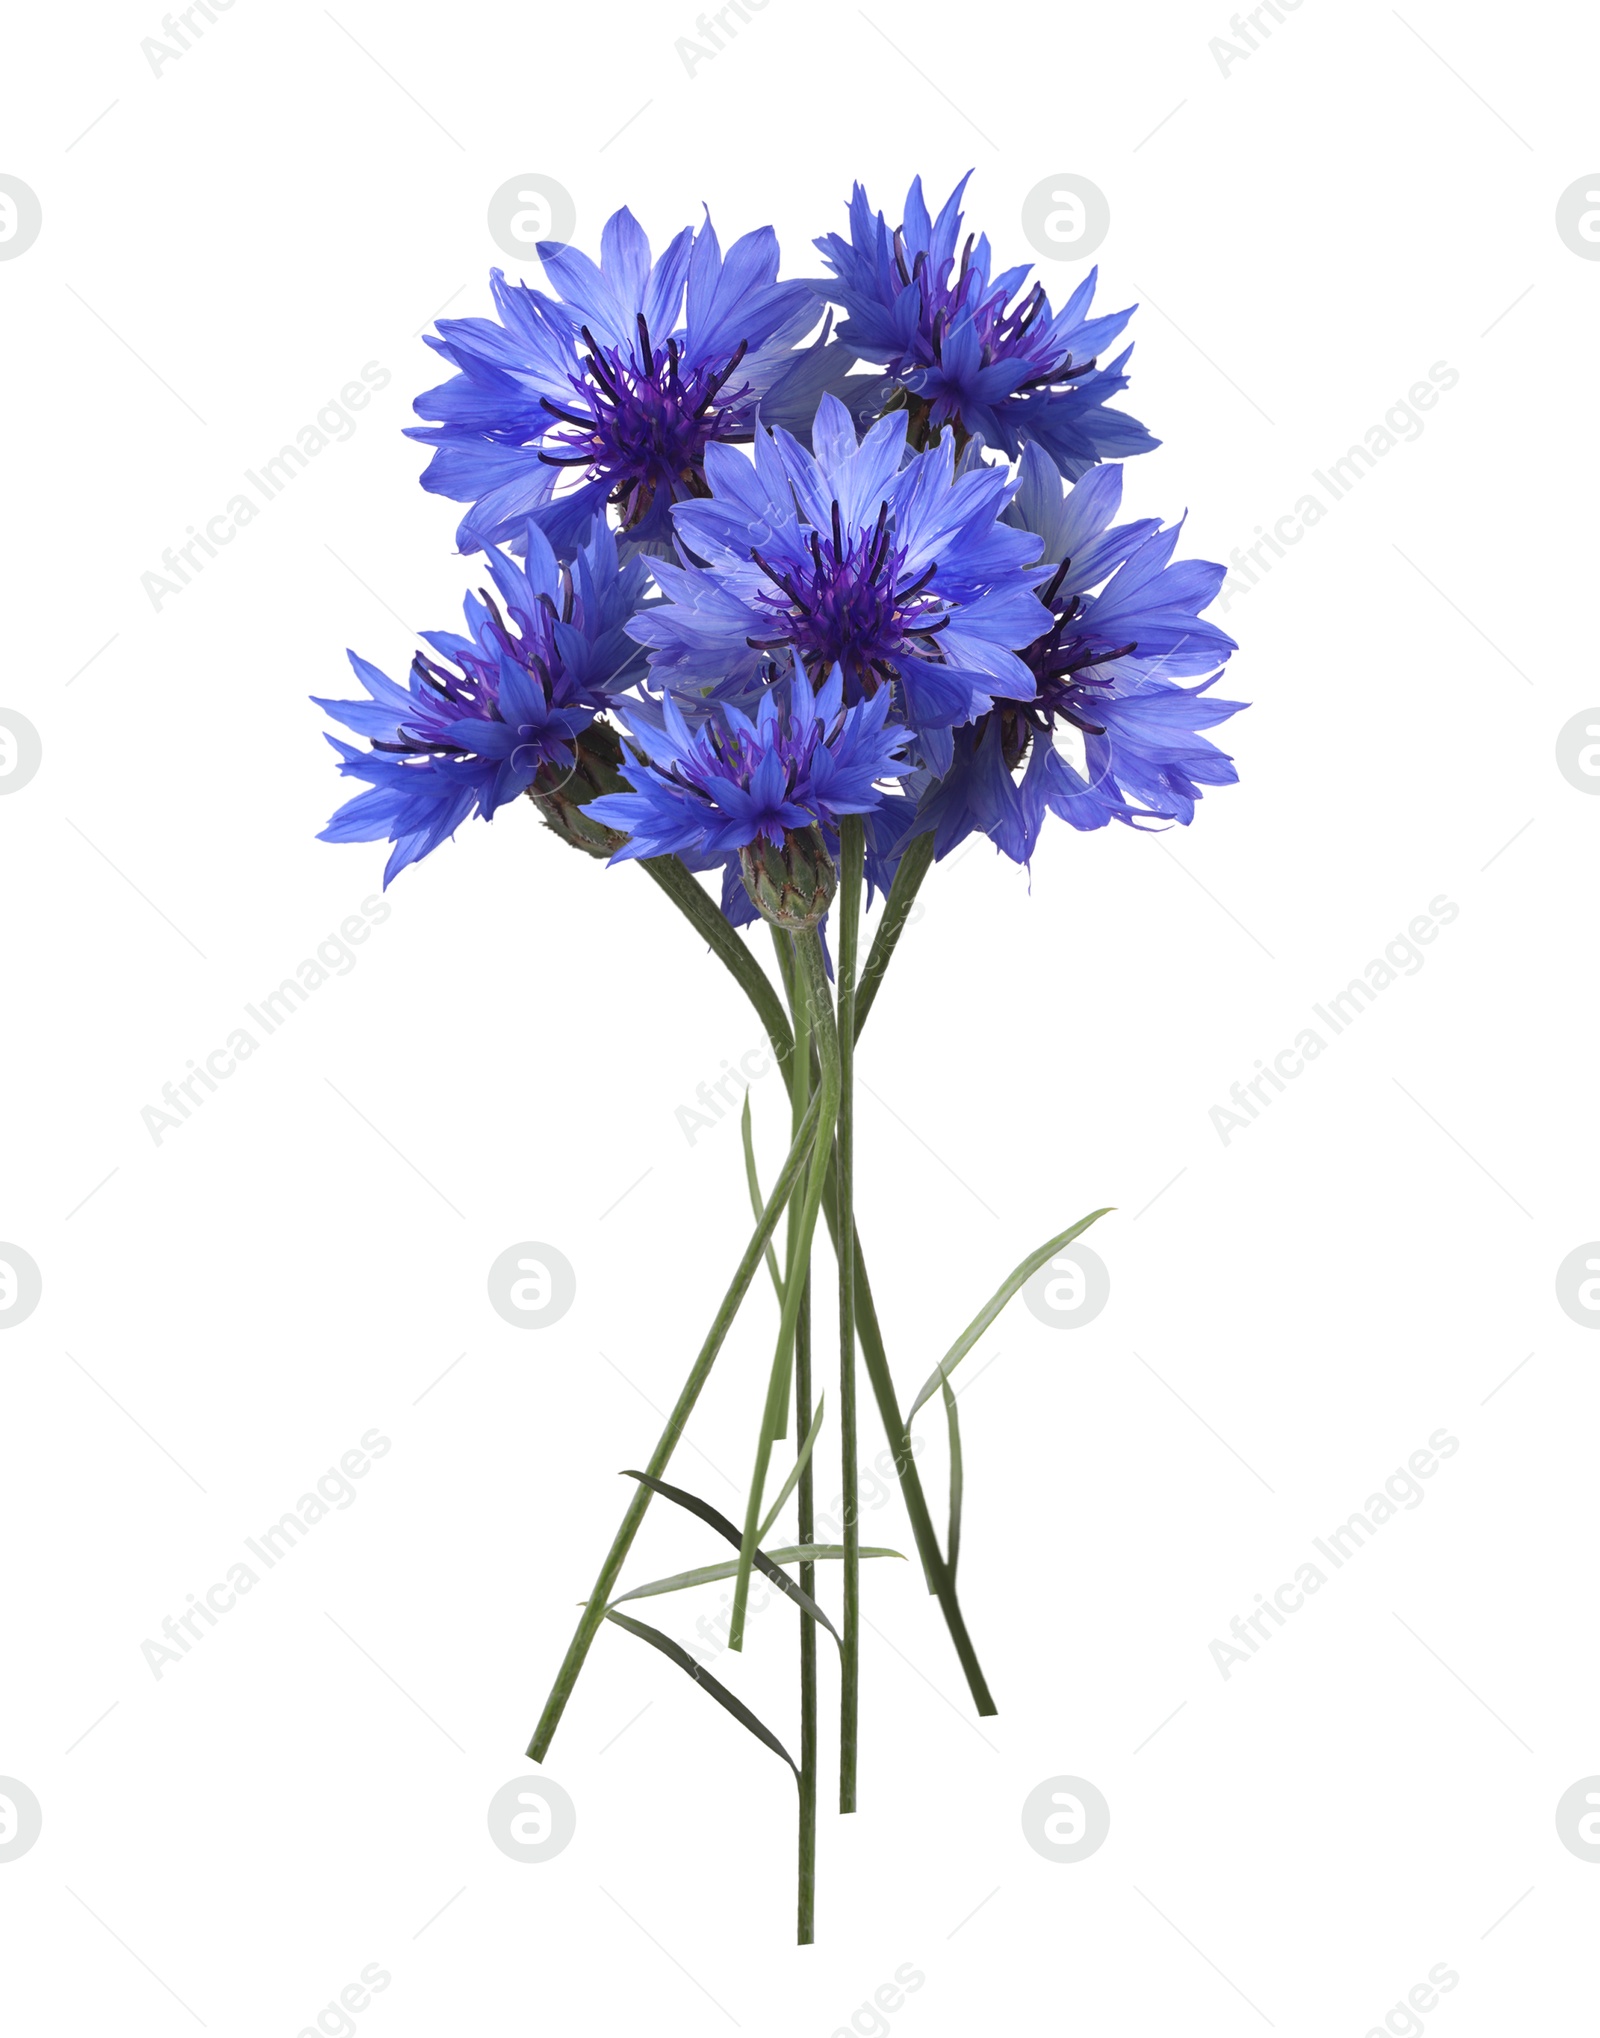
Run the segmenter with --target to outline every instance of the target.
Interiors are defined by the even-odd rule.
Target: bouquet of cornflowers
[[[988,238],[962,235],[963,182],[931,218],[917,179],[894,229],[855,186],[844,236],[818,238],[826,277],[780,282],[777,237],[763,227],[722,250],[711,223],[680,232],[659,258],[626,208],[605,223],[599,263],[557,242],[537,248],[552,295],[492,273],[496,317],[444,320],[429,342],[455,372],[415,403],[433,456],[422,485],[467,505],[457,535],[494,584],[466,600],[466,633],[427,633],[403,686],[351,653],[366,700],[319,702],[366,747],[331,737],[343,774],[366,785],[324,830],[324,840],[392,842],[384,880],[523,795],[573,849],[646,872],[725,966],[758,1013],[789,1091],[791,1144],[769,1190],[757,1179],[747,1094],[742,1131],[754,1227],[725,1295],[606,1554],[527,1750],[543,1761],[598,1633],[608,1623],[671,1659],[793,1771],[798,1788],[798,1939],[813,1939],[817,1820],[819,1629],[838,1656],[840,1812],[856,1807],[862,1560],[899,1554],[859,1543],[857,1363],[885,1428],[919,1561],[981,1716],[996,1711],[958,1599],[963,1450],[951,1375],[1009,1299],[1105,1210],[1093,1211],[1022,1259],[905,1404],[885,1353],[854,1204],[853,1073],[857,1044],[930,866],[978,833],[1026,867],[1048,814],[1079,830],[1190,823],[1203,788],[1235,781],[1232,762],[1203,735],[1243,705],[1210,692],[1235,643],[1202,614],[1224,579],[1221,565],[1173,558],[1181,527],[1146,518],[1118,524],[1123,460],[1158,443],[1111,400],[1126,387],[1127,352],[1099,365],[1132,311],[1093,315],[1093,271],[1057,311],[1024,266],[992,274]],[[719,1580],[734,1581],[727,1647],[741,1651],[753,1572],[799,1610],[799,1755],[677,1643],[624,1605]],[[764,1263],[779,1317],[741,1522],[665,1478],[678,1441]],[[836,1268],[842,1544],[815,1541],[813,1465],[825,1418],[813,1357],[813,1248],[822,1219]],[[692,1514],[736,1554],[621,1591],[623,1566],[653,1498]],[[950,1449],[947,1525],[941,1539],[913,1456],[911,1423],[938,1397]],[[837,1567],[838,1622],[819,1599],[819,1567]],[[772,975],[745,936],[760,920],[772,938]],[[792,1497],[794,1540],[768,1541]],[[863,960],[863,910],[882,900]]]

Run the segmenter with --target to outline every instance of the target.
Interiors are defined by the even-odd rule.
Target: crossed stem
[[[934,854],[930,836],[915,837],[902,857],[865,964],[856,972],[863,861],[860,822],[846,822],[841,832],[840,959],[837,1021],[819,939],[813,930],[776,944],[794,1027],[771,981],[689,870],[675,856],[641,860],[644,868],[703,936],[751,1002],[768,1036],[792,1103],[791,1147],[724,1298],[648,1464],[652,1479],[664,1473],[786,1207],[790,1214],[779,1328],[742,1537],[728,1646],[741,1648],[749,1579],[772,1443],[784,1434],[792,1381],[801,1436],[811,1421],[809,1269],[817,1215],[825,1215],[839,1267],[842,1462],[845,1548],[841,1673],[840,1811],[855,1810],[859,1669],[859,1538],[854,1361],[858,1346],[889,1444],[929,1591],[937,1598],[980,1717],[996,1711],[962,1616],[951,1569],[934,1528],[889,1368],[853,1210],[853,1051]],[[639,1483],[599,1573],[526,1752],[532,1760],[544,1760],[652,1496],[652,1487]],[[813,1936],[816,1820],[816,1637],[811,1620],[801,1621],[801,1729],[798,1938],[808,1944]],[[808,1462],[798,1489],[801,1542],[811,1540],[812,1486]],[[810,1592],[812,1566],[803,1565],[800,1585]]]

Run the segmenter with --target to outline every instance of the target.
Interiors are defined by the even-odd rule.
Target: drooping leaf
[[[737,1548],[743,1540],[740,1530],[709,1503],[683,1489],[675,1487],[636,1470],[626,1470],[623,1475],[636,1479],[663,1497],[672,1501],[703,1520]],[[809,1593],[788,1577],[759,1547],[753,1552],[751,1564],[810,1617],[825,1627],[842,1647],[842,1640],[830,1619]]]
[[[736,1575],[738,1566],[736,1558],[669,1576],[631,1589],[609,1603],[613,1606],[644,1597],[656,1596],[724,1580]],[[766,1553],[774,1563],[783,1564],[842,1559],[845,1553],[843,1544],[806,1544],[780,1547]],[[904,1561],[903,1553],[884,1547],[863,1547],[858,1551],[861,1558],[894,1557]]]
[[[955,1342],[923,1385],[907,1414],[907,1425],[933,1395],[1027,1281],[1055,1255],[1102,1216],[1108,1214],[1112,1206],[1106,1206],[1091,1213],[1032,1253],[1014,1269]]]
[[[747,1706],[715,1678],[682,1647],[658,1629],[609,1609],[605,1617],[660,1651],[681,1668],[750,1732],[786,1762],[799,1781],[799,1770],[784,1746]]]

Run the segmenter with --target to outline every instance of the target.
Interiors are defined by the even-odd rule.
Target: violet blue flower
[[[690,728],[670,696],[662,704],[659,725],[638,723],[619,711],[637,747],[648,751],[648,762],[625,757],[620,769],[633,791],[606,795],[586,806],[585,815],[629,835],[611,861],[678,854],[702,869],[762,840],[779,847],[787,836],[816,826],[835,839],[840,816],[870,814],[885,802],[881,781],[902,777],[911,767],[901,758],[908,732],[888,720],[890,698],[886,690],[847,708],[840,668],[814,693],[798,661],[789,678],[766,688],[753,718],[731,703],[716,705],[698,727]]]
[[[1019,492],[1006,516],[1043,539],[1045,562],[1058,562],[1040,590],[1052,624],[1021,653],[1034,682],[1031,693],[1000,700],[973,728],[956,731],[954,767],[939,782],[919,781],[918,831],[932,827],[940,857],[973,832],[984,832],[1013,861],[1028,862],[1048,812],[1081,830],[1098,829],[1114,819],[1132,825],[1163,820],[1189,824],[1204,787],[1235,783],[1233,761],[1201,735],[1247,705],[1209,693],[1235,641],[1201,614],[1223,582],[1225,567],[1198,560],[1171,561],[1181,528],[1149,519],[1113,526],[1123,484],[1120,466],[1098,467],[1066,491],[1045,454],[1031,445],[1022,454]],[[1174,682],[1198,676],[1202,683],[1188,688]]]
[[[865,360],[883,365],[882,380],[855,379],[850,391],[858,417],[874,414],[893,401],[907,406],[913,421],[913,444],[922,444],[948,423],[962,444],[975,435],[1015,458],[1026,441],[1042,445],[1063,475],[1074,480],[1102,459],[1131,457],[1159,444],[1137,420],[1106,405],[1126,384],[1127,349],[1105,368],[1097,366],[1099,354],[1119,334],[1136,308],[1090,317],[1098,270],[1092,270],[1056,313],[1040,283],[1027,287],[1028,264],[991,276],[988,237],[968,236],[957,257],[965,176],[935,218],[930,220],[919,177],[911,183],[902,225],[891,230],[857,183],[849,205],[850,238],[828,233],[815,242],[837,281],[817,287],[849,315],[839,329],[840,340]]]
[[[434,849],[474,812],[487,819],[545,772],[552,784],[563,781],[575,762],[574,744],[636,672],[641,657],[623,629],[643,591],[648,570],[641,559],[619,565],[615,536],[601,523],[570,565],[562,568],[536,526],[526,532],[526,565],[494,549],[486,559],[506,612],[486,592],[464,604],[471,635],[423,633],[436,658],[417,652],[404,688],[351,651],[350,662],[370,698],[356,701],[317,700],[317,704],[371,745],[365,751],[330,735],[343,774],[369,786],[336,813],[319,839],[338,842],[389,839],[394,845],[383,883]]]
[[[904,464],[906,421],[903,411],[881,419],[859,443],[844,404],[825,394],[817,410],[810,453],[785,430],[756,433],[754,463],[720,445],[706,450],[710,498],[677,504],[674,516],[682,548],[701,564],[656,566],[656,578],[669,600],[636,617],[631,634],[651,648],[650,678],[694,711],[701,699],[752,702],[769,681],[772,658],[792,651],[816,683],[838,666],[847,704],[891,692],[894,716],[914,730],[921,761],[939,771],[951,760],[951,729],[986,711],[995,697],[1027,698],[1034,682],[1018,654],[1048,623],[1034,593],[1038,539],[997,520],[1015,488],[1003,469],[981,466],[957,476],[949,440]]]
[[[605,223],[599,266],[573,247],[543,241],[537,251],[557,297],[491,273],[498,318],[448,319],[428,341],[459,373],[416,399],[418,414],[438,422],[408,434],[438,449],[423,477],[424,487],[471,505],[456,534],[462,551],[519,539],[531,520],[565,557],[594,518],[615,506],[627,539],[664,548],[671,539],[670,505],[704,490],[703,461],[708,444],[751,438],[758,404],[767,419],[804,433],[821,389],[847,372],[854,357],[824,337],[807,349],[795,345],[819,320],[813,285],[778,281],[779,246],[770,226],[745,235],[723,255],[709,220],[697,232],[684,228],[654,263],[644,230],[625,207]]]

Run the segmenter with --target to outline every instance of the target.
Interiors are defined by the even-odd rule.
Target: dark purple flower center
[[[470,718],[488,721],[497,719],[494,685],[487,669],[473,662],[459,673],[419,651],[414,654],[411,668],[413,680],[428,691],[397,731],[397,742],[372,741],[372,749],[419,758],[444,758],[468,754],[458,745],[445,740],[442,731],[453,722]]]
[[[1037,283],[1008,309],[1005,290],[995,290],[983,298],[984,278],[969,266],[975,243],[969,234],[953,274],[938,275],[923,252],[908,261],[902,229],[896,230],[894,243],[895,270],[900,292],[915,290],[919,293],[918,333],[922,346],[919,353],[889,364],[893,373],[917,364],[942,363],[944,337],[956,326],[971,327],[980,346],[982,367],[1022,354],[1029,357],[1037,371],[1017,387],[1022,390],[1037,384],[1062,384],[1090,373],[1094,361],[1073,365],[1055,349],[1041,350],[1041,336],[1032,330],[1047,307],[1044,285]]]
[[[419,650],[412,658],[412,676],[427,692],[397,731],[398,742],[373,741],[372,748],[414,759],[466,758],[474,754],[470,747],[449,739],[444,732],[459,721],[475,720],[510,727],[522,741],[543,744],[551,733],[530,723],[510,723],[503,711],[499,689],[497,657],[481,646],[473,653],[462,652],[459,672]],[[559,707],[578,707],[576,695],[556,652],[552,627],[557,611],[548,597],[541,597],[531,634],[513,635],[491,595],[479,591],[489,615],[487,629],[492,642],[538,679],[548,701]],[[570,616],[571,594],[568,588],[565,605]]]
[[[713,801],[720,783],[748,787],[765,755],[776,754],[785,771],[780,797],[787,798],[798,783],[825,734],[816,722],[798,724],[788,713],[782,713],[774,728],[765,729],[759,737],[730,725],[714,714],[699,733],[703,751],[698,759],[688,766],[675,765],[669,775]]]
[[[709,794],[719,780],[739,785],[747,784],[760,760],[760,747],[745,733],[726,726],[713,717],[701,732],[707,754],[697,772],[692,767],[683,782],[693,785],[695,790]]]
[[[807,530],[805,555],[778,563],[753,548],[751,557],[783,593],[756,595],[756,603],[772,618],[772,635],[747,639],[753,649],[795,648],[813,679],[825,679],[836,662],[844,669],[846,702],[856,703],[896,677],[895,657],[908,649],[920,658],[938,657],[937,636],[950,619],[939,596],[927,591],[937,565],[902,587],[905,553],[895,542],[885,501],[872,531],[843,531],[840,504],[833,502],[830,534]]]
[[[642,313],[638,315],[639,346],[631,350],[601,347],[586,326],[581,333],[590,350],[583,363],[584,372],[570,378],[573,395],[570,408],[543,399],[543,407],[561,426],[539,458],[551,465],[584,467],[612,484],[610,501],[621,508],[623,528],[633,527],[646,515],[660,489],[671,499],[708,492],[703,477],[704,450],[712,439],[748,439],[749,419],[739,407],[749,395],[747,385],[725,390],[747,349],[743,341],[726,360],[688,365],[676,338],[655,348]]]
[[[953,274],[937,274],[924,251],[908,260],[902,229],[896,229],[894,240],[895,272],[901,291],[916,290],[919,296],[919,331],[936,361],[941,357],[943,336],[958,322],[972,326],[979,341],[984,366],[1016,350],[1044,306],[1043,285],[1036,284],[1008,313],[1003,292],[993,292],[986,300],[979,297],[983,278],[969,267],[976,239],[969,234]]]
[[[1031,701],[996,700],[996,711],[1001,718],[1003,752],[1007,767],[1014,770],[1023,762],[1035,733],[1051,741],[1058,718],[1088,736],[1105,733],[1097,714],[1097,702],[1112,680],[1099,669],[1138,649],[1135,642],[1112,646],[1102,637],[1086,636],[1079,627],[1082,615],[1082,600],[1074,594],[1058,613],[1055,605],[1070,562],[1063,559],[1052,581],[1040,591],[1040,599],[1053,613],[1052,627],[1018,654],[1034,674],[1037,693]]]

